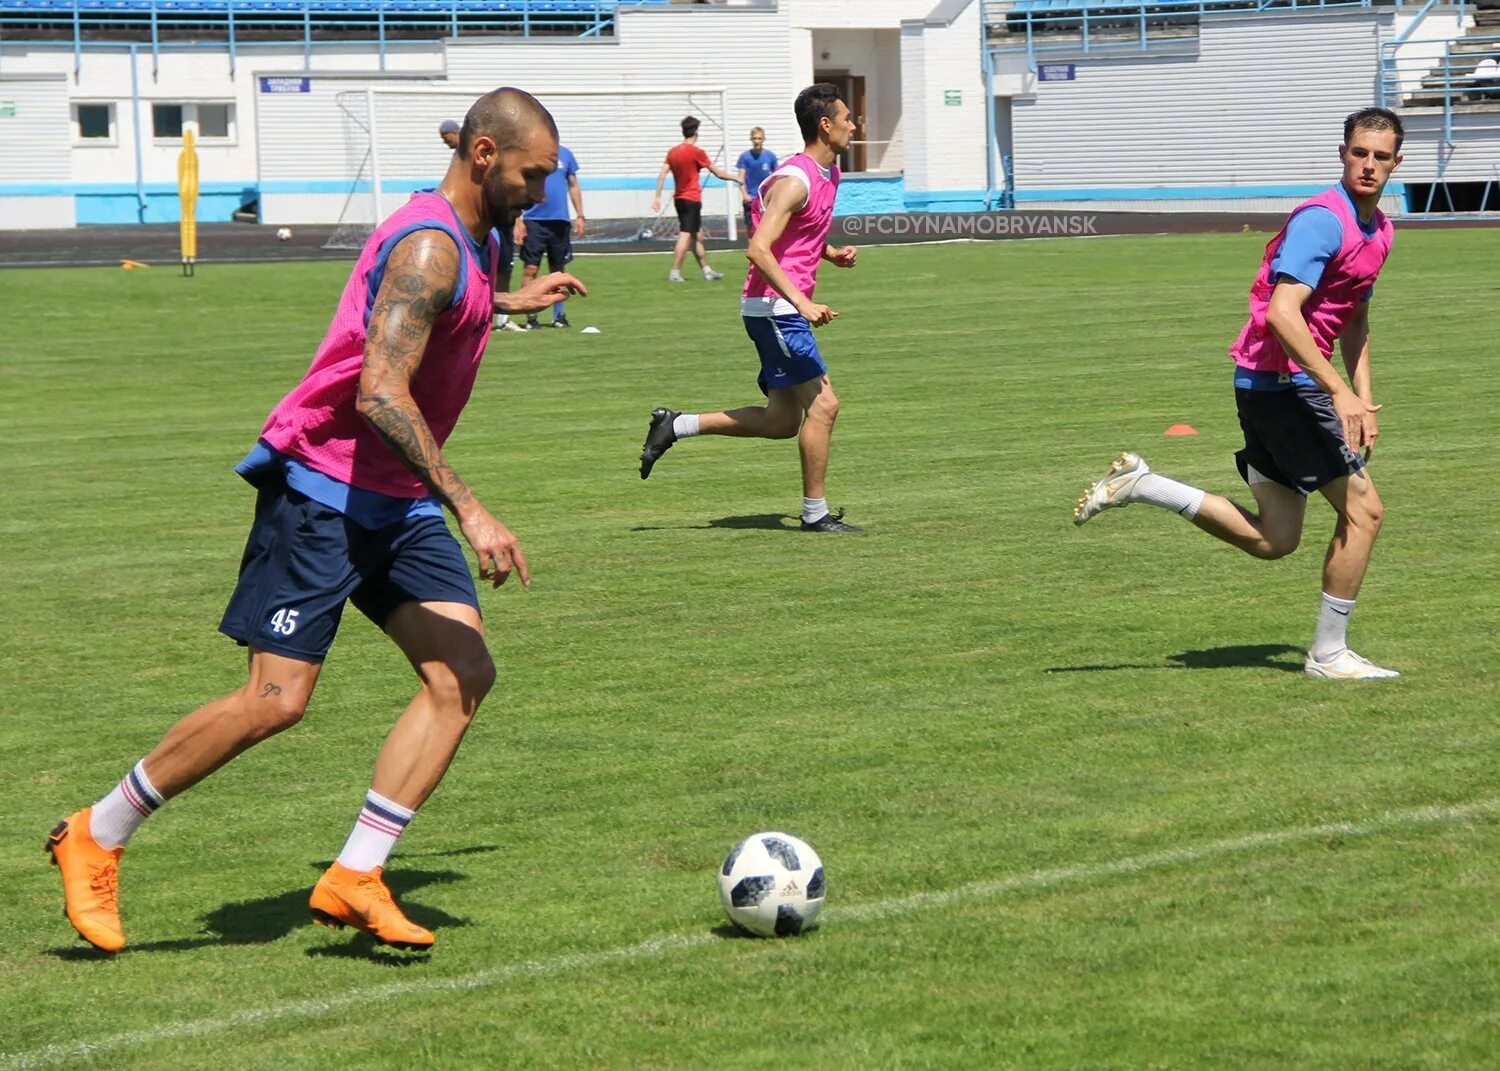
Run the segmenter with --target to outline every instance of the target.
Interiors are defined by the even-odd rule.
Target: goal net
[[[680,231],[667,179],[659,212],[650,211],[655,182],[667,149],[680,140],[680,121],[691,114],[700,120],[698,143],[717,167],[732,169],[726,118],[726,93],[719,87],[534,90],[556,120],[562,142],[578,157],[589,224],[584,242],[639,239],[674,240]],[[474,100],[487,89],[416,88],[368,88],[338,92],[334,98],[342,128],[342,158],[346,186],[342,210],[326,248],[360,249],[379,221],[396,209],[414,190],[434,185],[448,168],[449,152],[438,138],[438,125],[447,118],[461,121]],[[705,232],[720,227],[729,238],[735,238],[741,202],[737,186],[705,189]]]

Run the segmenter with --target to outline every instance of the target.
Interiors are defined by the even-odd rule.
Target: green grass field
[[[482,594],[501,677],[448,777],[397,848],[390,881],[411,915],[439,933],[434,954],[414,960],[308,924],[305,893],[348,833],[379,742],[414,686],[401,657],[351,610],[305,721],[165,807],[133,840],[121,873],[128,951],[108,961],[75,942],[41,841],[55,819],[100,797],[182,712],[239,684],[243,657],[216,631],[249,523],[252,494],[230,471],[321,338],[346,265],[206,267],[190,282],[167,269],[0,272],[0,464],[10,480],[0,527],[0,751],[5,781],[0,884],[0,1067],[345,1068],[611,1067],[1480,1068],[1500,1062],[1500,719],[1494,416],[1500,396],[1492,370],[1500,257],[1492,230],[1401,234],[1374,312],[1374,365],[1383,434],[1374,469],[1389,515],[1350,635],[1359,650],[1406,673],[1390,686],[1332,686],[1300,675],[1332,511],[1314,505],[1304,548],[1282,563],[1254,562],[1147,506],[1071,526],[1074,497],[1125,446],[1178,477],[1243,497],[1230,456],[1239,443],[1226,357],[1264,234],[866,250],[854,273],[825,272],[826,299],[844,316],[820,335],[842,402],[829,495],[869,537],[821,540],[791,530],[800,500],[795,444],[698,439],[678,446],[643,484],[635,457],[653,404],[696,410],[753,402],[755,366],[728,284],[665,287],[661,257],[578,260],[595,294],[569,313],[603,334],[497,335],[449,456],[523,543],[536,584]],[[713,873],[731,843],[756,828],[784,828],[812,841],[828,865],[830,897],[819,931],[792,941],[725,938]],[[1198,438],[1161,437],[1178,420],[1200,428]]]

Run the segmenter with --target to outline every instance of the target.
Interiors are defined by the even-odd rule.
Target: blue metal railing
[[[1391,40],[1382,43],[1380,49],[1378,85],[1378,101],[1381,106],[1398,106],[1403,96],[1403,78],[1402,61],[1398,54],[1401,49],[1410,43],[1430,13],[1445,0],[1414,0],[1409,6],[1421,5],[1401,33]],[[1408,73],[1425,74],[1431,61],[1419,57],[1407,61]],[[1458,0],[1457,13],[1459,25],[1464,23],[1465,0]]]
[[[1422,88],[1416,91],[1415,96],[1425,91],[1441,95],[1443,114],[1443,143],[1450,147],[1454,144],[1453,131],[1454,107],[1466,104],[1500,104],[1500,35],[1469,35],[1450,43],[1439,63],[1432,67],[1432,74],[1423,80]],[[1463,52],[1455,52],[1455,44],[1464,46]]]
[[[1025,52],[1034,71],[1038,53],[1118,53],[1122,51],[1148,52],[1158,41],[1196,36],[1199,20],[1222,14],[1243,14],[1247,12],[1306,10],[1372,6],[1373,0],[983,0],[982,14],[987,47],[994,52]]]
[[[149,43],[156,71],[162,46],[228,50],[232,75],[238,50],[248,47],[301,43],[309,67],[313,48],[321,44],[376,45],[383,70],[388,44],[475,35],[602,37],[611,34],[619,7],[666,6],[672,0],[0,0],[0,49],[7,45],[72,48],[76,75],[84,51],[91,47]]]

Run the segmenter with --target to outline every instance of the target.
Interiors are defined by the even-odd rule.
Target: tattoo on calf
[[[259,696],[260,699],[266,699],[274,695],[278,695],[282,694],[282,688],[278,685],[274,683],[267,683]]]

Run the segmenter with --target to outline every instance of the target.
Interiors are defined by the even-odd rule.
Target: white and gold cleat
[[[1378,666],[1369,660],[1346,648],[1326,661],[1320,662],[1309,653],[1304,664],[1304,671],[1309,678],[1330,680],[1373,680],[1394,679],[1400,677],[1400,672]]]
[[[1137,453],[1125,451],[1116,459],[1104,476],[1088,487],[1078,501],[1073,512],[1074,525],[1082,525],[1104,509],[1128,505],[1131,500],[1131,493],[1141,477],[1151,472],[1149,465]]]

